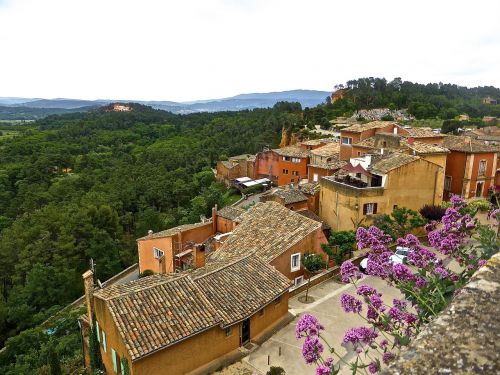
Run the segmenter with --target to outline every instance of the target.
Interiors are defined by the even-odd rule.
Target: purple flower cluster
[[[374,294],[379,294],[376,289],[369,286],[365,284],[361,285],[357,288],[357,294],[363,296],[368,297]]]
[[[332,359],[331,357],[326,360],[325,360],[323,364],[322,364],[316,368],[316,375],[329,375],[331,372],[333,368],[333,357]]]
[[[315,363],[321,356],[324,350],[324,348],[318,337],[314,336],[308,336],[305,340],[302,349],[302,354],[307,364]]]
[[[384,364],[387,364],[394,359],[394,355],[393,353],[388,351],[383,354],[383,359],[382,359]]]
[[[449,275],[448,271],[442,267],[436,267],[434,270],[434,272],[435,274],[440,276],[443,279],[447,278]]]
[[[324,326],[320,324],[316,317],[306,313],[298,321],[296,327],[296,338],[299,339],[303,337],[319,336],[320,331],[324,330]]]
[[[379,367],[376,362],[372,362],[368,365],[368,369],[369,373],[374,374],[378,372],[379,368]]]
[[[362,275],[357,266],[356,266],[349,260],[343,262],[340,268],[341,277],[343,282],[347,283],[352,279],[359,279],[363,276]]]
[[[387,250],[387,245],[392,241],[391,237],[387,235],[381,230],[374,226],[372,226],[367,229],[361,227],[357,229],[356,236],[359,250],[360,249],[370,248],[374,252],[380,253]]]
[[[355,297],[348,294],[342,294],[340,299],[341,303],[342,306],[345,312],[350,312],[357,313],[361,312],[362,308],[362,301],[361,301]]]
[[[415,277],[411,271],[406,265],[402,264],[394,264],[392,268],[393,274],[394,279],[401,282],[406,282],[413,281]]]
[[[371,345],[378,336],[378,333],[373,329],[365,327],[358,327],[347,330],[343,338],[343,343],[346,344],[351,343],[355,348],[361,345]]]

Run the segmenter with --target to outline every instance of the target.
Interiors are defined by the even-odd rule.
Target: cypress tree
[[[60,363],[59,357],[55,349],[54,344],[51,340],[48,346],[48,362],[50,369],[50,375],[62,375],[62,371]]]
[[[98,333],[95,324],[96,320],[94,316],[93,322],[94,320],[94,325],[91,327],[89,335],[89,350],[91,367],[92,371],[103,370],[103,364],[100,349],[100,345],[97,337]]]

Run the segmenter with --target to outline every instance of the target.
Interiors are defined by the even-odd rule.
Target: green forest
[[[136,262],[136,238],[145,235],[149,229],[156,231],[184,223],[198,222],[201,215],[209,215],[213,204],[223,206],[230,193],[215,181],[212,169],[218,159],[237,154],[258,152],[265,146],[277,147],[282,129],[300,123],[300,118],[283,107],[250,111],[177,115],[133,103],[133,111],[127,113],[109,112],[105,108],[91,112],[50,116],[31,124],[10,125],[16,129],[18,135],[0,139],[0,344],[6,347],[0,354],[0,374],[31,374],[47,370],[47,353],[55,351],[67,368],[74,368],[81,360],[76,313],[66,314],[48,328],[37,326],[54,313],[83,294],[82,273],[88,268],[91,257],[95,260],[97,278],[103,281]]]
[[[355,111],[361,109],[386,108],[393,109],[407,109],[409,114],[413,115],[416,119],[433,119],[437,118],[443,120],[452,119],[461,114],[467,114],[472,118],[481,118],[485,116],[491,116],[500,117],[500,104],[483,104],[483,98],[490,97],[500,102],[500,89],[492,86],[469,88],[452,84],[435,83],[423,84],[415,83],[398,78],[388,81],[384,78],[376,78],[370,77],[348,81],[344,84],[335,85],[335,90],[343,90],[345,96],[331,104],[330,98],[326,98],[326,104],[313,108],[305,108],[304,113],[304,118],[307,123],[321,124],[327,126],[329,120],[339,116],[352,116]]]

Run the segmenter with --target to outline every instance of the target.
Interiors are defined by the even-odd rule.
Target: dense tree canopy
[[[327,118],[332,118],[338,116],[351,116],[355,110],[377,108],[401,109],[407,108],[409,113],[413,115],[418,119],[439,118],[444,120],[451,119],[460,114],[465,113],[474,118],[479,118],[486,115],[500,117],[500,105],[484,104],[482,99],[489,96],[500,102],[500,89],[491,86],[471,88],[464,87],[453,84],[434,83],[424,84],[415,83],[396,78],[389,82],[384,78],[367,77],[348,81],[344,84],[334,86],[336,90],[343,90],[344,96],[332,103],[327,99],[326,104],[313,109],[306,109],[304,114],[306,122],[313,121],[320,125]]]

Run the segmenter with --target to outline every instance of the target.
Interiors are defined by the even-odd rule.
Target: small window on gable
[[[479,168],[478,173],[480,175],[485,175],[487,162],[486,160],[480,160],[479,164]]]
[[[154,258],[159,259],[160,259],[164,256],[164,252],[161,250],[155,247],[154,249],[153,247],[154,257]]]

